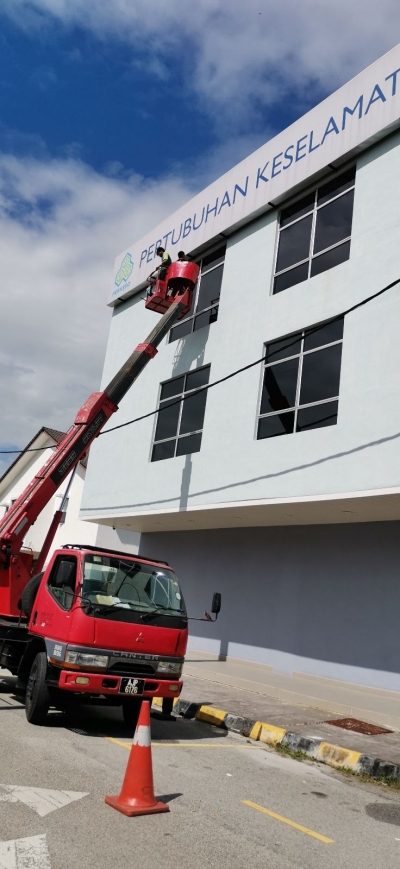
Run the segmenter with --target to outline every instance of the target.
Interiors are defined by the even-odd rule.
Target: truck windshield
[[[173,571],[160,565],[153,565],[116,556],[92,554],[85,556],[82,595],[100,608],[105,607],[109,609],[113,607],[127,609],[145,613],[152,612],[160,612],[172,615],[186,615],[185,606],[176,577]]]

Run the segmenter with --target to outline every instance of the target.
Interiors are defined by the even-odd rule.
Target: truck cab
[[[26,684],[26,708],[28,720],[34,723],[44,723],[50,705],[65,707],[68,701],[96,702],[122,706],[126,723],[133,724],[139,712],[141,699],[178,697],[182,689],[181,674],[187,643],[187,615],[184,600],[175,573],[167,563],[119,552],[84,546],[69,545],[55,551],[43,575],[32,579],[27,587],[23,602],[25,609],[30,609],[26,647],[18,669],[20,684]]]

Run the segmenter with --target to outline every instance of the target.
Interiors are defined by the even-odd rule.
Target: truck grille
[[[108,668],[108,672],[118,675],[127,675],[138,676],[142,675],[149,676],[154,676],[157,668],[148,663],[137,662],[115,662]]]

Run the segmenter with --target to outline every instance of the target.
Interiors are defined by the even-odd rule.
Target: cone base
[[[130,817],[135,816],[166,812],[170,811],[169,805],[157,800],[154,805],[148,806],[139,804],[135,805],[133,800],[132,804],[128,803],[122,803],[119,796],[105,796],[105,802],[110,806],[126,816]]]

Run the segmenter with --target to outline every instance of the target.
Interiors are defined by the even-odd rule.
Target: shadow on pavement
[[[17,710],[19,711],[24,708],[23,705],[24,704],[21,704],[17,706],[6,705],[8,706],[0,706],[0,712],[5,711]]]
[[[51,709],[44,727],[55,728],[64,728],[83,736],[92,737],[108,736],[125,740],[133,738],[133,730],[123,722],[121,709],[117,707],[98,706],[92,705],[85,706],[75,705],[66,710]],[[228,735],[227,731],[190,719],[179,718],[167,720],[163,719],[158,711],[151,710],[151,730],[153,739],[162,740],[170,742],[192,741],[204,739],[211,740],[225,739]],[[12,706],[8,705],[0,707],[0,712],[6,709],[24,709],[24,701],[20,694],[15,694],[16,677],[10,676],[0,676],[0,693],[7,694],[13,701],[17,701],[18,705]],[[203,701],[203,705],[212,705],[212,701]]]
[[[82,707],[70,708],[67,713],[52,713],[49,717],[49,726],[61,726],[71,731],[87,737],[110,737],[127,740],[132,739],[133,733],[132,728],[125,725],[122,719],[122,713],[119,708],[95,707]],[[171,742],[192,741],[206,739],[211,740],[225,739],[229,731],[211,727],[198,721],[179,718],[169,721],[164,720],[155,712],[151,713],[151,733],[153,739]]]
[[[13,676],[0,676],[0,693],[14,694],[17,680],[17,677]]]
[[[366,806],[365,810],[367,815],[375,820],[400,827],[400,805],[393,805],[393,803],[386,802],[384,803],[373,803]]]
[[[157,800],[161,800],[162,802],[167,803],[172,801],[182,796],[184,794],[182,793],[174,793],[172,794],[160,795],[156,797]]]

